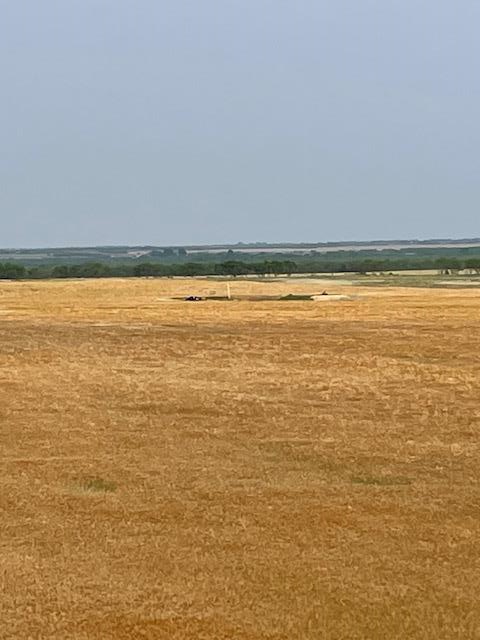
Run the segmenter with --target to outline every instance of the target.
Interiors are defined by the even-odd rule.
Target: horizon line
[[[392,243],[409,245],[416,244],[425,244],[446,243],[459,244],[463,243],[480,244],[480,236],[475,237],[453,237],[403,238],[355,240],[294,241],[249,241],[175,244],[127,244],[123,243],[107,244],[71,244],[20,246],[10,246],[0,247],[0,252],[73,249],[105,249],[126,248],[130,249],[143,248],[169,248],[202,249],[215,248],[219,249],[241,247],[265,248],[300,247],[340,246],[359,245],[380,245]]]

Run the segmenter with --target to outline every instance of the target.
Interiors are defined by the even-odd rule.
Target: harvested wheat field
[[[188,295],[223,295],[225,283],[206,280],[128,280],[0,283],[1,565],[0,638],[231,640],[403,639],[428,640],[480,638],[480,290],[370,288],[328,283],[333,295],[356,297],[331,302],[247,300],[187,302],[171,299]],[[232,296],[322,294],[321,281],[232,282]]]

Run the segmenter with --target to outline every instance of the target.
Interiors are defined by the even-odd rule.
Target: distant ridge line
[[[394,247],[465,246],[480,246],[480,237],[460,238],[455,239],[447,238],[416,239],[366,240],[309,242],[248,242],[201,244],[154,244],[132,245],[119,244],[89,245],[45,247],[6,247],[0,248],[0,254],[9,254],[29,252],[56,252],[66,251],[70,252],[106,250],[123,250],[127,251],[164,249],[169,248],[177,249],[182,248],[192,251],[226,251],[253,250],[260,251],[264,249],[270,250],[275,249],[311,249],[353,247]]]

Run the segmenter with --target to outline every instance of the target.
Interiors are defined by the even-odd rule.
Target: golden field
[[[20,639],[311,640],[480,639],[480,290],[367,288],[305,280],[232,283],[232,296],[331,292],[359,296],[351,301],[204,301],[190,304],[171,296],[224,294],[226,283],[203,280],[128,280],[0,283],[1,557],[0,639]]]

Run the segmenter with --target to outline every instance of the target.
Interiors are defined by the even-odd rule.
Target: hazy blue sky
[[[476,0],[113,0],[0,0],[0,145],[0,246],[143,243],[164,244],[251,241],[319,241],[349,239],[480,236],[479,210],[480,194],[480,2]]]

